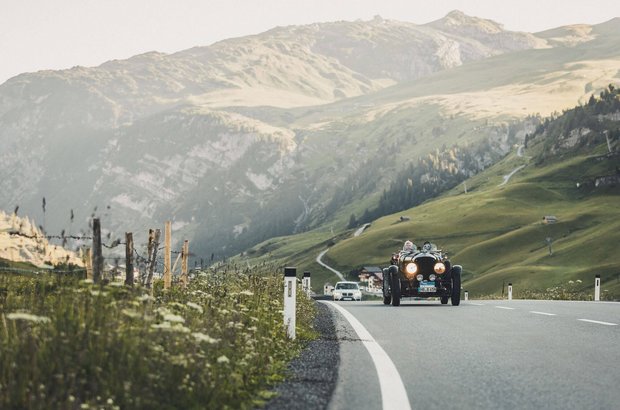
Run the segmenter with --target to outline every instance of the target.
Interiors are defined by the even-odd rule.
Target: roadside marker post
[[[595,277],[595,286],[594,301],[600,301],[600,290],[601,282],[600,275],[597,274]]]
[[[310,296],[311,290],[311,276],[310,272],[306,271],[305,271],[303,275],[302,284],[302,288],[305,293],[309,296]]]
[[[468,291],[464,291],[464,300],[467,301],[468,301]]]
[[[290,339],[294,340],[296,336],[295,332],[296,322],[296,267],[284,267],[284,325],[287,329],[287,333]]]
[[[509,283],[508,286],[508,300],[511,301],[512,299],[512,283]]]

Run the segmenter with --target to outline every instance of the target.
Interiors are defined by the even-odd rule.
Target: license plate
[[[435,283],[434,281],[422,281],[421,283],[420,281],[420,286],[418,289],[420,293],[423,293],[436,292],[436,288]]]

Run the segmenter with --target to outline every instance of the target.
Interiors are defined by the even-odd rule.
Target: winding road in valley
[[[324,267],[332,272],[338,276],[341,281],[345,281],[343,274],[337,270],[329,266],[322,261],[323,256],[327,253],[329,249],[326,249],[319,254],[316,259],[316,262],[320,265]]]
[[[507,184],[512,176],[524,168],[525,168],[526,165],[522,165],[516,168],[508,174],[503,176],[503,182],[498,185],[499,186],[503,186]],[[519,157],[523,157],[523,145],[519,145],[517,149],[517,156]]]

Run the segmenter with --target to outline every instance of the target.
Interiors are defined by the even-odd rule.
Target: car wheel
[[[390,268],[391,288],[392,306],[399,306],[400,304],[401,291],[401,287],[399,275],[398,270],[395,266],[393,266],[395,269]]]
[[[446,305],[448,303],[449,297],[447,296],[442,296],[440,299],[442,305]]]
[[[386,305],[390,305],[392,299],[390,291],[390,284],[389,286],[390,278],[389,280],[390,276],[388,269],[383,269],[383,304]]]
[[[456,265],[451,268],[452,284],[452,289],[451,302],[453,306],[457,306],[460,304],[461,282],[461,276],[462,268],[460,265]]]

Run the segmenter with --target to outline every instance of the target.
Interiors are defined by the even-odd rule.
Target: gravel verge
[[[318,312],[315,321],[315,328],[319,334],[319,338],[309,343],[299,356],[291,362],[287,370],[288,375],[285,381],[276,386],[274,390],[278,395],[267,403],[263,408],[269,410],[288,410],[292,408],[303,409],[326,409],[330,400],[337,381],[340,358],[339,353],[339,343],[336,332],[333,314],[325,304],[317,303]]]

